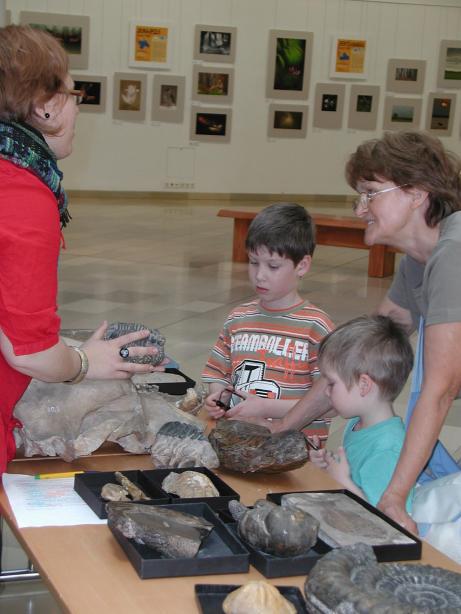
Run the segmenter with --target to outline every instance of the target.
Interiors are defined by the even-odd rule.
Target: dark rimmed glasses
[[[83,92],[81,90],[71,89],[69,92],[69,94],[75,97],[75,99],[76,105],[80,105],[83,102],[84,96]]]

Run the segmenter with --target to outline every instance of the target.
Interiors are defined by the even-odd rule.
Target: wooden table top
[[[75,614],[109,613],[134,614],[155,611],[164,614],[192,613],[199,611],[195,598],[194,584],[241,584],[251,580],[264,578],[250,565],[250,573],[141,580],[106,525],[83,525],[67,527],[18,528],[5,493],[2,487],[0,493],[0,508],[3,515],[63,610]],[[278,475],[239,475],[217,470],[217,474],[241,495],[241,501],[248,505],[272,492],[331,489],[339,487],[327,474],[308,464],[298,470]],[[103,453],[66,463],[58,459],[16,460],[9,464],[7,472],[31,475],[38,473],[77,470],[98,470],[103,471],[141,469],[153,469],[150,456]],[[461,573],[461,566],[423,542],[423,562]],[[274,584],[303,588],[305,575],[267,580]]]

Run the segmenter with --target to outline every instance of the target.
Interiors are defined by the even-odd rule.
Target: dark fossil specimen
[[[153,346],[157,348],[157,354],[148,356],[138,357],[129,355],[126,360],[130,362],[158,365],[164,360],[164,351],[165,339],[161,333],[156,329],[150,329],[142,324],[134,323],[115,322],[110,324],[105,333],[104,338],[107,340],[115,339],[123,335],[141,330],[150,330],[150,335],[143,339],[124,345],[122,349],[138,346],[147,347]]]
[[[320,559],[310,573],[305,585],[305,594],[309,612],[328,614],[338,613],[347,614],[362,614],[366,612],[378,612],[382,614],[459,614],[461,610],[461,575],[441,568],[417,564],[385,563],[377,563],[372,547],[364,544],[358,544],[332,550]]]
[[[304,436],[298,431],[289,431],[273,434],[265,427],[237,420],[220,419],[209,435],[209,440],[218,455],[220,466],[235,471],[243,473],[249,472],[278,473],[298,468],[305,464],[308,459],[308,453]]]

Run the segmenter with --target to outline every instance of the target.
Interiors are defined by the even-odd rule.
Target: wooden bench
[[[393,275],[394,271],[396,250],[390,246],[380,245],[369,246],[364,243],[364,234],[366,227],[366,223],[359,219],[345,216],[336,216],[313,213],[311,214],[316,226],[316,244],[323,245],[364,249],[369,250],[368,267],[368,276],[381,278]],[[220,217],[232,218],[234,221],[232,261],[237,262],[248,262],[245,246],[245,242],[249,226],[257,213],[253,211],[241,211],[222,209],[216,214]]]

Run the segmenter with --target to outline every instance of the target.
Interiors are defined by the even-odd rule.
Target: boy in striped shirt
[[[211,417],[218,418],[224,415],[223,405],[230,408],[225,416],[240,418],[263,417],[275,420],[283,417],[310,388],[315,378],[320,376],[317,359],[318,344],[335,326],[325,312],[301,297],[298,292],[299,282],[310,269],[315,243],[315,228],[310,215],[304,207],[291,203],[280,203],[264,208],[251,223],[246,241],[249,258],[249,278],[257,296],[254,300],[238,306],[230,312],[201,377],[209,386],[209,394],[206,400],[206,407]],[[324,442],[328,435],[329,420],[320,419],[302,428],[306,435],[316,435]]]

